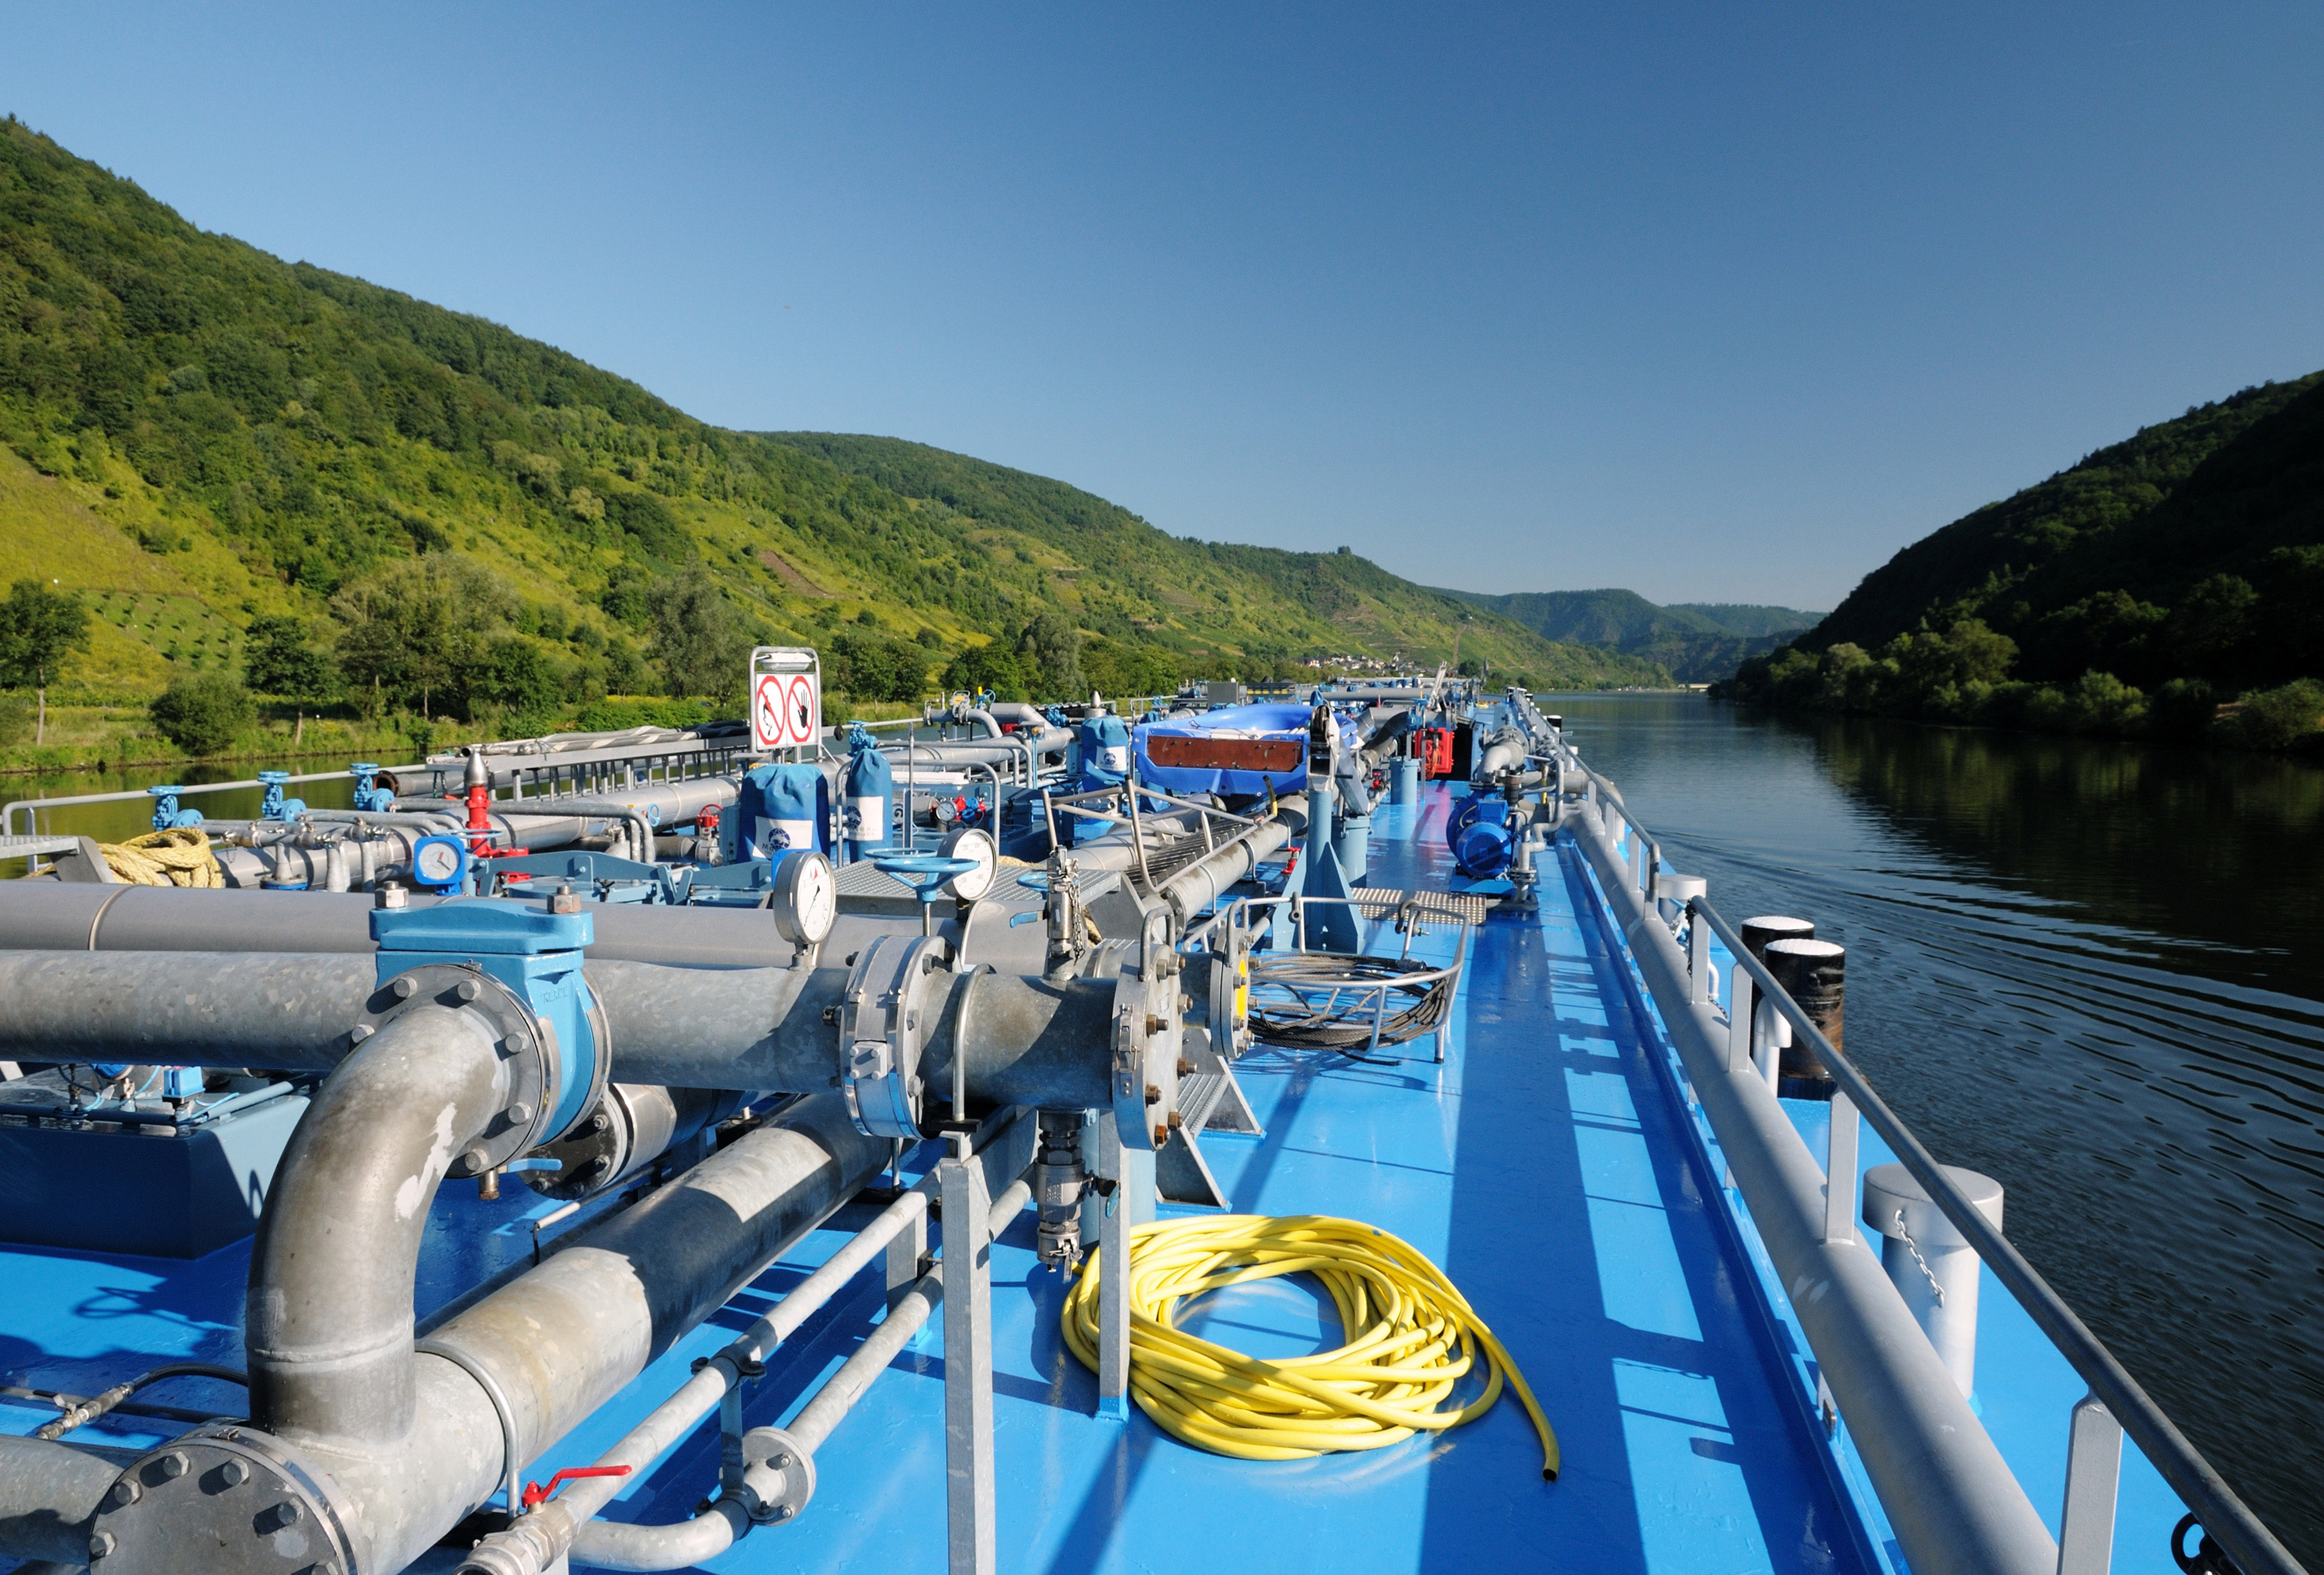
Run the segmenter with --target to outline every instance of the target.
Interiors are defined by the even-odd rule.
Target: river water
[[[1678,869],[1708,876],[1712,900],[1731,921],[1770,911],[1805,916],[1849,950],[1846,1049],[1938,1156],[2003,1181],[2008,1235],[2310,1569],[2324,1563],[2324,770],[2255,756],[1933,727],[1886,720],[1774,718],[1693,695],[1544,695],[1591,764],[1611,778]]]

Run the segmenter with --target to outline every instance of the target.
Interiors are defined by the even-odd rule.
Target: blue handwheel
[[[923,935],[932,934],[932,906],[941,887],[949,880],[979,868],[975,861],[929,854],[914,854],[875,858],[874,868],[911,889],[923,908]]]
[[[1049,888],[1046,870],[1036,870],[1020,874],[1017,879],[1017,882],[1021,888],[1046,892]]]

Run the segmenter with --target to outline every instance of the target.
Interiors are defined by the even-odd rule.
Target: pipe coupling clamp
[[[864,1137],[920,1138],[924,1087],[921,1073],[922,1052],[943,1001],[941,993],[930,999],[932,975],[950,970],[951,952],[944,936],[882,936],[864,949],[850,974],[840,1008],[838,1051],[841,1083],[851,1120]]]

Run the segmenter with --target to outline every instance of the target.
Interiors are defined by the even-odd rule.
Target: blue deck
[[[1240,1211],[1345,1214],[1391,1230],[1441,1262],[1525,1369],[1563,1444],[1563,1476],[1545,1484],[1530,1425],[1511,1399],[1474,1425],[1373,1453],[1277,1464],[1231,1460],[1184,1447],[1134,1412],[1127,1424],[1096,1419],[1094,1379],[1062,1348],[1056,1327],[1065,1285],[1036,1264],[1031,1212],[1021,1215],[993,1251],[1001,1567],[1039,1572],[1194,1570],[1240,1564],[1279,1570],[1714,1572],[1868,1570],[1886,1550],[1844,1495],[1847,1453],[1828,1449],[1799,1387],[1793,1341],[1761,1294],[1748,1229],[1738,1231],[1590,904],[1586,877],[1570,854],[1545,867],[1538,917],[1498,916],[1476,934],[1443,1065],[1419,1042],[1391,1069],[1327,1055],[1257,1051],[1237,1068],[1267,1136],[1207,1136],[1204,1149]],[[0,1253],[0,1371],[13,1384],[89,1392],[160,1361],[189,1356],[238,1365],[245,1244],[190,1264],[16,1249]],[[817,1497],[795,1525],[760,1532],[706,1569],[741,1571],[940,1570],[945,1531],[941,1333],[932,1323],[818,1453]],[[816,1232],[528,1474],[586,1463],[844,1239],[836,1228]],[[422,1267],[423,1306],[530,1249],[530,1220],[550,1207],[525,1194],[492,1206],[448,1186],[438,1202]],[[781,1423],[845,1357],[881,1303],[876,1267],[807,1325],[747,1403],[751,1423]],[[1329,1302],[1301,1281],[1278,1281],[1222,1294],[1195,1326],[1260,1355],[1339,1343]],[[1444,887],[1451,873],[1440,834],[1452,797],[1435,786],[1417,808],[1383,807],[1374,820],[1372,884]],[[642,1521],[684,1517],[716,1480],[715,1428],[668,1457],[609,1513]],[[147,1444],[170,1424],[112,1417],[75,1435],[83,1441]],[[237,1407],[232,1387],[185,1383],[151,1392],[162,1403]],[[0,1407],[0,1428],[30,1432],[45,1414],[17,1403]]]

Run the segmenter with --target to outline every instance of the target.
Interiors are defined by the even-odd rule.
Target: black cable
[[[1438,973],[1440,965],[1416,959],[1363,955],[1344,956],[1310,952],[1278,955],[1257,954],[1250,959],[1251,1002],[1247,1018],[1255,1039],[1277,1047],[1334,1050],[1364,1061],[1360,1048],[1403,1043],[1437,1031],[1449,1018],[1454,977],[1404,982],[1406,976]],[[1406,1004],[1383,1011],[1379,991],[1385,987],[1390,999],[1407,997]],[[1259,999],[1261,990],[1274,990],[1288,999],[1268,1003]]]
[[[214,1364],[188,1362],[164,1365],[150,1370],[94,1396],[73,1405],[60,1416],[35,1431],[33,1438],[51,1441],[118,1407],[139,1390],[170,1377],[198,1377],[248,1386],[246,1376],[240,1370]]]

